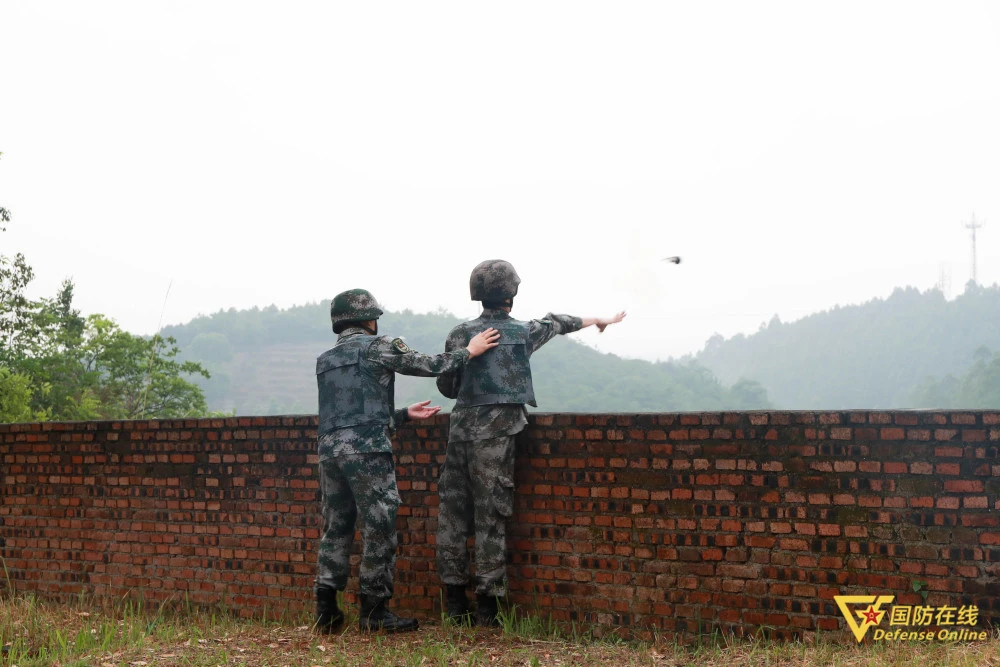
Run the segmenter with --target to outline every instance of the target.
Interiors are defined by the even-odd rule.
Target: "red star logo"
[[[872,607],[870,605],[868,611],[864,612],[863,615],[866,623],[877,624],[879,620],[881,612],[877,611]]]

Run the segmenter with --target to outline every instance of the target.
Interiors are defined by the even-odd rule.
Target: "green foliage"
[[[173,338],[158,336],[144,338],[122,331],[114,321],[98,314],[84,318],[73,306],[74,283],[65,280],[54,298],[34,301],[26,298],[24,290],[32,278],[32,270],[19,253],[12,261],[0,255],[0,421],[118,419],[200,416],[209,410],[200,387],[181,376],[195,374],[207,379],[210,374],[197,362],[177,360],[179,350]]]
[[[34,416],[31,409],[31,404],[32,391],[29,376],[12,372],[9,368],[0,365],[0,423],[31,421]]]
[[[185,358],[204,364],[213,373],[211,381],[200,381],[211,409],[236,410],[242,414],[311,414],[316,412],[315,358],[336,341],[330,327],[328,304],[316,303],[280,310],[272,306],[241,311],[229,310],[197,318],[186,324],[165,328],[163,332],[176,338]],[[531,359],[539,411],[593,412],[752,409],[771,407],[761,384],[746,380],[727,390],[705,367],[689,361],[652,363],[604,354],[571,339],[561,337],[540,349]],[[379,320],[379,332],[403,337],[411,348],[430,354],[442,353],[446,334],[461,320],[446,312],[419,314],[406,310],[386,313]],[[433,379],[396,376],[396,401],[399,406],[430,398],[447,410],[454,405],[438,393]],[[217,350],[225,349],[225,340],[232,358],[226,362]]]
[[[922,293],[914,288],[898,288],[887,299],[875,299],[860,305],[835,308],[786,324],[775,318],[751,336],[738,335],[728,339],[715,335],[694,359],[713,371],[725,384],[743,377],[756,379],[776,404],[787,409],[915,408],[922,407],[984,407],[991,399],[979,391],[988,391],[990,364],[976,365],[978,376],[957,380],[968,369],[977,348],[1000,349],[1000,287],[982,288],[970,283],[963,294],[950,302],[936,289]]]
[[[208,379],[209,375],[199,364],[189,361],[180,362],[176,359],[179,349],[172,338],[165,339],[158,335],[145,339],[121,330],[114,322],[99,315],[92,315],[87,318],[82,344],[77,352],[86,376],[91,380],[85,387],[83,396],[96,398],[97,417],[105,419],[134,419],[152,416],[168,418],[200,415],[207,411],[207,405],[199,388],[181,377],[182,374],[197,374]]]

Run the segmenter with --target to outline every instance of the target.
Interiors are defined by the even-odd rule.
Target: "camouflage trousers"
[[[469,582],[470,572],[467,537],[475,532],[476,591],[479,595],[505,596],[507,587],[506,568],[506,520],[513,514],[514,435],[497,438],[448,443],[445,463],[438,482],[439,504],[437,539],[437,567],[442,580],[446,585],[464,585]]]
[[[319,547],[319,558],[316,586],[345,590],[350,572],[350,556],[355,533],[355,521],[361,518],[362,556],[360,566],[360,592],[362,596],[389,598],[393,593],[393,580],[397,543],[396,518],[400,500],[396,483],[394,462],[392,453],[373,453],[332,457],[320,460],[320,481],[322,500],[323,529]]]

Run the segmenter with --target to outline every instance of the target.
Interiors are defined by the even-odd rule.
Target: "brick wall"
[[[782,638],[846,628],[832,598],[836,594],[895,595],[897,604],[979,605],[980,622],[1000,618],[1000,458],[1000,412],[773,412],[639,415],[535,415],[518,443],[516,508],[508,541],[512,598],[544,615],[635,635],[765,627]],[[239,418],[203,420],[0,425],[0,545],[9,587],[61,599],[82,593],[118,599],[128,596],[225,606],[245,615],[308,611],[319,530],[314,417]],[[396,445],[401,507],[395,607],[435,618],[439,608],[439,583],[435,573],[436,481],[447,436],[446,415],[399,430]]]

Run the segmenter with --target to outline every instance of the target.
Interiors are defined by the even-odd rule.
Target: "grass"
[[[958,644],[932,643],[856,644],[850,636],[831,635],[808,644],[706,635],[685,646],[665,639],[648,644],[595,638],[579,627],[561,628],[550,621],[512,611],[502,614],[502,628],[490,630],[442,623],[423,624],[418,632],[395,635],[358,633],[356,611],[352,609],[343,633],[327,636],[313,634],[309,617],[249,620],[236,618],[220,610],[197,609],[183,603],[151,609],[133,601],[107,606],[79,599],[67,604],[55,604],[20,595],[0,598],[0,665],[6,667],[143,667],[156,665],[197,667],[390,666],[502,666],[535,667],[559,665],[682,666],[834,665],[868,667],[928,665],[1000,666],[1000,633],[985,642]]]

